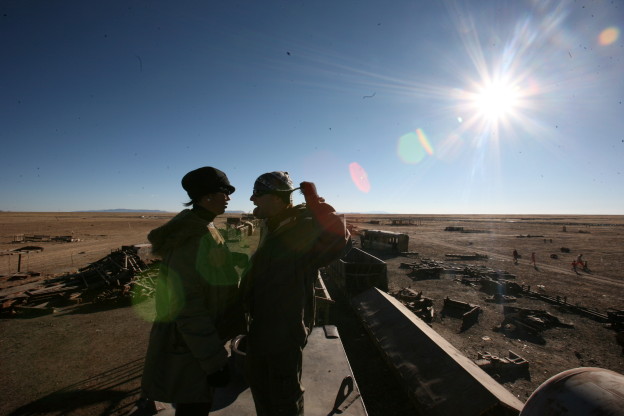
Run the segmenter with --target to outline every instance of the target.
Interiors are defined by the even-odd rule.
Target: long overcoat
[[[222,237],[213,224],[192,210],[184,210],[166,224],[152,231],[148,237],[154,253],[162,257],[156,292],[156,317],[151,331],[142,380],[142,388],[145,396],[150,399],[170,403],[211,402],[213,389],[207,382],[207,375],[220,369],[227,363],[227,353],[223,343],[242,330],[242,310],[239,318],[237,313],[239,276],[235,268],[232,256]]]

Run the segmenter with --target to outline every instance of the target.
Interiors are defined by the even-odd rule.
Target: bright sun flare
[[[519,92],[517,88],[510,84],[502,82],[493,82],[483,86],[475,95],[473,103],[481,117],[494,122],[502,120],[515,111],[519,101]]]

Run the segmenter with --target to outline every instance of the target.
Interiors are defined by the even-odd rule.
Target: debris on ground
[[[390,294],[400,301],[417,316],[428,323],[432,322],[434,316],[433,299],[429,298],[423,296],[422,292],[417,292],[410,288],[404,288],[392,294]]]
[[[531,286],[526,286],[522,285],[522,292],[524,295],[544,301],[548,303],[557,305],[569,312],[578,314],[589,318],[599,322],[605,323],[609,323],[609,317],[607,313],[603,313],[593,309],[576,305],[570,304],[565,296],[552,296],[537,292],[531,290]],[[546,288],[542,285],[537,285],[538,289],[543,292]]]
[[[13,243],[34,242],[77,242],[81,240],[76,238],[71,235],[67,235],[53,236],[49,235],[29,234],[16,234],[13,239]]]
[[[442,312],[442,316],[450,316],[460,318],[462,319],[462,324],[459,331],[463,331],[469,328],[478,321],[478,317],[481,312],[481,308],[477,305],[474,305],[469,303],[451,299],[447,296],[444,300],[444,304]]]
[[[441,274],[444,270],[440,263],[432,260],[426,259],[422,259],[419,263],[415,262],[411,263],[401,263],[399,267],[402,268],[408,268],[411,270],[408,275],[410,277],[414,280],[439,279]]]
[[[445,257],[452,258],[460,260],[486,260],[488,259],[488,255],[484,254],[474,253],[472,254],[445,254]]]
[[[489,352],[478,352],[475,363],[487,373],[496,379],[503,382],[514,380],[518,378],[530,378],[529,367],[529,362],[521,356],[510,350],[509,349],[507,357],[503,357],[492,354]]]
[[[573,324],[566,323],[562,321],[557,317],[545,311],[541,310],[527,309],[509,306],[504,305],[503,310],[504,318],[500,326],[493,330],[502,332],[519,331],[523,331],[533,335],[537,335],[541,332],[554,327],[570,328],[574,328]]]
[[[611,328],[617,331],[624,331],[624,310],[611,309],[607,311],[607,315]]]
[[[0,315],[9,317],[19,315],[40,315],[54,312],[55,308],[70,306],[86,302],[101,302],[115,300],[119,300],[133,296],[141,298],[151,297],[155,289],[155,283],[151,269],[142,259],[140,252],[149,249],[146,244],[137,246],[124,246],[120,249],[113,251],[107,256],[80,269],[76,273],[66,274],[37,282],[15,287],[8,291],[0,292]]]

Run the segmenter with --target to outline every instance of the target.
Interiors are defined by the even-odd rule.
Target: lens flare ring
[[[416,131],[408,133],[400,137],[398,141],[397,150],[398,155],[401,161],[407,164],[418,164],[428,155],[433,156],[434,152],[433,148],[422,129],[418,128]]]
[[[362,192],[366,193],[370,192],[371,188],[370,182],[369,182],[367,173],[363,167],[357,162],[353,162],[349,164],[349,169],[351,178],[356,187]]]

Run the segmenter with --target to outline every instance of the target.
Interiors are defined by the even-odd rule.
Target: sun
[[[493,140],[497,141],[504,137],[509,138],[514,136],[519,131],[518,126],[523,130],[532,124],[527,114],[535,106],[531,99],[537,90],[524,76],[516,76],[512,70],[504,72],[499,70],[488,71],[482,68],[479,79],[466,78],[467,88],[453,90],[453,96],[455,100],[454,109],[457,113],[460,126],[458,126],[459,131],[474,133],[479,140]]]
[[[520,100],[520,92],[516,85],[504,81],[493,81],[485,83],[478,87],[476,92],[472,96],[472,105],[480,117],[490,122],[496,122],[503,121],[517,110]]]

